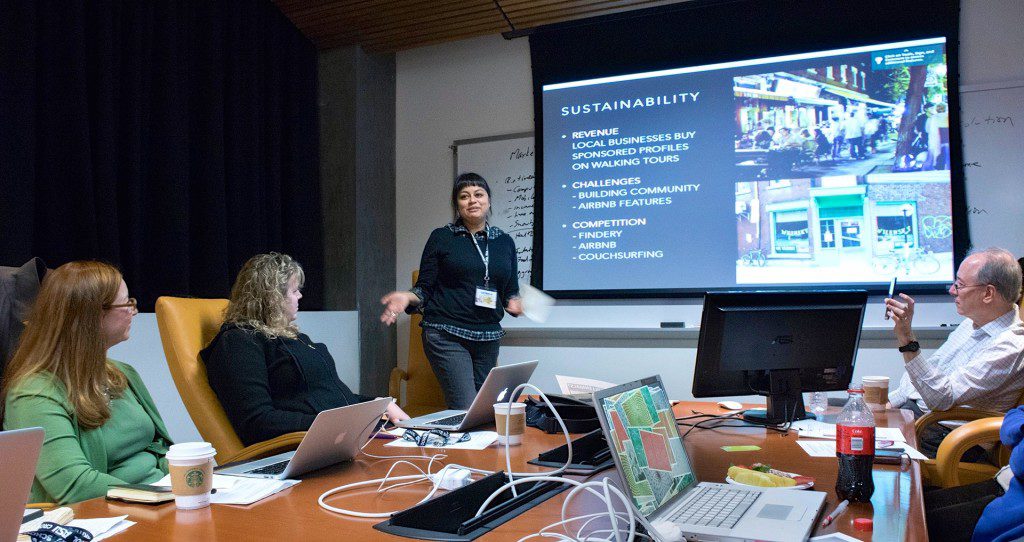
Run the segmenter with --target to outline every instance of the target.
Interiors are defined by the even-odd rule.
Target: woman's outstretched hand
[[[414,303],[414,299],[418,302],[418,298],[412,292],[406,291],[394,291],[382,297],[381,302],[385,307],[380,319],[385,325],[390,325],[395,323],[399,315],[404,312],[409,305]]]

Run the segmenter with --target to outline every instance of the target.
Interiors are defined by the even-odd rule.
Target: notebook
[[[367,440],[391,401],[391,397],[374,400],[320,412],[295,451],[283,453],[258,460],[243,463],[216,470],[220,474],[260,478],[285,479],[354,458],[361,447]]]
[[[525,362],[494,367],[490,371],[468,410],[446,410],[397,422],[397,426],[405,428],[428,429],[441,429],[451,431],[464,431],[489,422],[493,421],[494,404],[508,399],[506,395],[519,385],[528,382],[539,361],[534,360]]]
[[[707,541],[763,540],[777,542],[800,541],[807,539],[824,504],[825,492],[776,490],[696,481],[693,468],[694,460],[686,453],[669,400],[659,375],[641,380],[595,392],[593,396],[599,419],[625,490],[635,509],[647,524],[664,521],[676,524],[685,537]]]

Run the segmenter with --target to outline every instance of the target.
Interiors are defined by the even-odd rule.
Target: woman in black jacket
[[[451,198],[454,221],[432,231],[422,254],[418,281],[410,291],[393,291],[382,298],[385,309],[380,320],[387,325],[394,324],[400,312],[422,311],[422,329],[424,351],[441,386],[448,407],[454,409],[469,408],[489,371],[496,365],[501,338],[504,334],[500,322],[506,313],[516,316],[522,313],[517,272],[517,252],[512,238],[500,229],[486,223],[490,213],[490,189],[485,179],[474,173],[463,173],[454,182]]]
[[[245,263],[236,280],[221,330],[201,355],[206,365],[210,385],[216,393],[228,417],[243,443],[248,445],[291,432],[308,430],[318,412],[374,399],[353,392],[338,376],[334,360],[323,343],[315,343],[295,325],[304,277],[302,267],[287,254],[270,253],[255,256]],[[387,409],[387,416],[394,422],[409,417],[393,402]]]

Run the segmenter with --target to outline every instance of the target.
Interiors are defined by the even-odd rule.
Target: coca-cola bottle
[[[836,487],[836,494],[839,499],[854,502],[868,502],[873,494],[874,486],[872,475],[872,466],[874,457],[875,435],[875,424],[874,417],[863,401],[863,389],[848,389],[849,399],[836,421],[837,429],[836,447],[838,462],[838,477]]]

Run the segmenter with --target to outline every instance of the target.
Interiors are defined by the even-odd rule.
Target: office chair
[[[183,402],[203,439],[211,443],[217,451],[216,462],[221,465],[232,462],[267,456],[295,449],[301,441],[306,432],[293,432],[245,447],[232,426],[215,393],[209,385],[205,365],[199,354],[200,350],[210,343],[217,333],[223,321],[223,315],[229,301],[225,299],[204,299],[161,297],[156,301],[156,317],[162,344],[171,374]]]
[[[401,383],[405,383],[404,401],[400,401],[402,408],[412,417],[447,409],[440,385],[424,352],[420,324],[423,315],[415,312],[411,317],[409,329],[409,347],[406,368],[397,367],[392,370],[389,385],[389,392],[392,397],[397,398],[401,397]],[[412,283],[415,284],[418,279],[418,269],[412,273]]]
[[[966,421],[969,422],[953,430],[942,441],[935,458],[921,462],[923,484],[940,487],[950,487],[983,481],[992,477],[1000,468],[1008,463],[1010,450],[1000,444],[999,430],[1005,413],[967,407],[955,407],[944,411],[933,411],[924,415],[915,422],[915,431],[919,436],[925,427],[943,421]],[[989,454],[990,463],[974,463],[960,461],[965,452],[974,446],[989,443],[997,445]],[[1024,406],[1024,391],[1016,404]]]
[[[992,478],[1000,467],[1008,463],[1010,450],[1000,443],[1000,432],[1003,416],[979,418],[969,422],[955,429],[944,438],[938,449],[936,458],[925,463],[922,472],[928,485],[946,488],[978,482]],[[960,461],[964,453],[973,446],[995,442],[999,448],[993,452],[997,465],[966,463]]]

